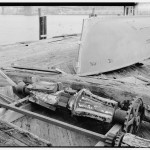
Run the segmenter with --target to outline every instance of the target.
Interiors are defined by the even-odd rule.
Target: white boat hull
[[[84,21],[83,33],[82,34],[81,43],[79,53],[77,73],[80,75],[90,75],[95,74],[102,73],[118,69],[131,65],[150,57],[150,17],[117,17],[109,19],[101,19],[97,17],[93,17]]]

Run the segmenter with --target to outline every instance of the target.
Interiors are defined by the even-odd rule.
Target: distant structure
[[[121,3],[99,3],[99,6],[95,5],[97,6],[0,6],[0,14],[3,15],[38,15],[38,8],[41,8],[44,15],[89,15],[93,16],[98,15],[126,15],[124,16],[131,15],[150,15],[150,3],[136,3],[130,2],[132,3],[119,2]]]
[[[124,6],[124,14],[125,16],[130,15],[135,15],[135,10],[136,4],[133,4],[133,7],[132,5],[130,6]]]

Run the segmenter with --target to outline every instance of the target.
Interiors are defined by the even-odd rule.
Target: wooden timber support
[[[148,85],[138,85],[125,82],[117,80],[111,79],[101,79],[103,78],[98,79],[87,77],[81,77],[74,75],[69,75],[69,74],[53,76],[47,76],[43,75],[38,76],[38,74],[35,76],[27,71],[28,70],[21,70],[4,69],[4,71],[13,81],[17,83],[20,80],[24,81],[26,83],[33,83],[33,76],[39,80],[43,81],[56,82],[62,82],[63,86],[66,87],[70,87],[76,90],[80,90],[84,88],[85,88],[89,89],[92,93],[100,96],[106,98],[112,99],[118,102],[121,102],[125,100],[131,100],[136,97],[140,97],[142,98],[145,105],[149,105],[150,107],[150,86]],[[148,120],[150,121],[149,113],[146,113],[145,116],[146,120]]]
[[[145,139],[137,136],[130,133],[125,133],[125,135],[124,135],[120,146],[123,147],[135,147],[142,148],[146,148],[150,147],[150,140]]]
[[[142,97],[145,104],[150,105],[150,89],[148,85],[147,86],[143,85],[136,85],[129,83],[116,80],[109,79],[105,79],[99,78],[101,79],[96,79],[88,77],[80,77],[73,75],[61,75],[53,76],[47,75],[49,76],[43,75],[42,77],[41,73],[39,77],[37,73],[36,78],[37,78],[42,81],[57,82],[62,82],[64,86],[69,87],[71,87],[76,90],[81,90],[82,88],[86,88],[90,90],[93,93],[103,97],[112,99],[117,101],[120,102],[124,100],[129,100],[138,96]],[[27,71],[18,70],[4,69],[5,73],[15,82],[17,83],[20,80],[24,81],[26,83],[33,83],[32,79],[34,75]]]
[[[21,109],[17,107],[13,106],[11,106],[7,104],[0,103],[0,106],[11,110],[15,111],[19,113],[21,113],[25,115],[27,115],[34,118],[38,119],[45,122],[54,124],[55,125],[59,126],[63,128],[77,132],[80,132],[78,133],[82,134],[93,137],[93,138],[98,139],[102,141],[105,141],[105,135],[99,134],[95,132],[90,131],[76,126],[63,122],[55,119],[44,116],[36,113]]]
[[[34,135],[34,134],[29,133],[29,132],[18,127],[10,123],[0,120],[0,136],[3,135],[3,140],[1,140],[0,145],[0,146],[4,146],[6,145],[7,147],[8,140],[9,140],[9,144],[11,145],[8,146],[13,146],[10,143],[10,141],[11,140],[7,139],[8,137],[12,139],[13,138],[17,140],[18,141],[17,143],[19,142],[18,146],[52,146],[51,143]],[[0,139],[2,138],[1,136]]]

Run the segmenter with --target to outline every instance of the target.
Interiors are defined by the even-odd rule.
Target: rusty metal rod
[[[21,114],[27,115],[34,118],[38,119],[42,121],[56,125],[66,129],[74,131],[84,135],[89,136],[102,141],[105,141],[106,136],[98,133],[94,132],[78,127],[64,122],[48,117],[32,112],[25,110],[22,109],[17,107],[8,105],[9,104],[0,103],[0,106],[11,110],[15,111],[19,113],[23,113]]]

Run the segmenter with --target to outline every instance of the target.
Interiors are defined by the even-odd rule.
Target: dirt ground
[[[0,67],[6,67],[11,66],[12,62],[13,63],[26,66],[35,67],[50,68],[54,66],[68,73],[74,73],[74,68],[70,65],[75,65],[75,62],[77,58],[79,46],[78,42],[79,38],[80,37],[76,36],[74,37],[68,37],[62,38],[64,37],[50,39],[34,42],[18,43],[11,45],[0,46],[0,58],[1,62]],[[58,42],[57,43],[57,44],[54,43]]]

